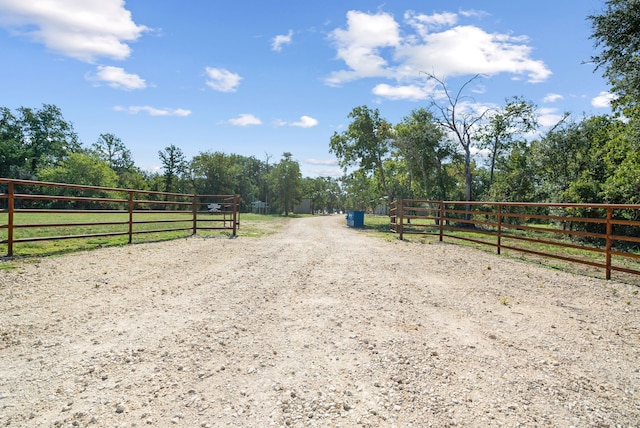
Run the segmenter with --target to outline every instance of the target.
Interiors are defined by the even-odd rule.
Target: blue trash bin
[[[363,228],[364,226],[364,211],[347,211],[347,215],[346,218],[347,222],[347,226],[352,227]]]

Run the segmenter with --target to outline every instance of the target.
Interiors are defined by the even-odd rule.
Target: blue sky
[[[386,2],[330,0],[318,1],[284,0],[263,1],[151,0],[0,0],[0,43],[4,65],[0,69],[0,107],[40,107],[45,103],[60,106],[65,119],[71,122],[86,147],[94,143],[101,133],[115,133],[131,151],[138,167],[150,170],[159,168],[158,151],[172,144],[180,147],[188,159],[203,151],[219,151],[278,161],[283,152],[291,152],[306,176],[340,176],[335,157],[328,150],[330,136],[349,125],[348,113],[358,105],[379,109],[382,116],[392,123],[398,123],[414,109],[427,106],[438,93],[425,77],[425,72],[435,74],[456,90],[478,72],[484,77],[474,80],[468,91],[477,105],[502,105],[507,97],[520,96],[536,104],[543,124],[551,125],[566,111],[580,116],[610,113],[607,83],[588,61],[594,52],[588,15],[602,12],[604,0],[483,0],[443,1],[394,0]]]

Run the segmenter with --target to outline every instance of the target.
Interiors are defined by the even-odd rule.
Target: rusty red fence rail
[[[107,237],[128,235],[128,243],[132,243],[133,235],[180,231],[190,231],[194,235],[200,230],[217,230],[228,231],[235,237],[240,225],[240,197],[236,195],[201,195],[103,187],[0,178],[0,215],[6,214],[6,221],[0,221],[0,239],[0,244],[7,244],[7,256],[13,256],[15,244],[29,242],[81,238]],[[56,235],[47,233],[36,236],[16,237],[16,231],[24,229],[54,230],[64,228],[89,228],[93,226],[111,227],[117,230],[76,234]],[[38,222],[36,214],[98,214],[104,219],[97,222]],[[109,220],[115,214],[126,215],[126,220]],[[21,222],[15,221],[19,214]],[[31,223],[24,220],[34,218]]]
[[[586,265],[599,269],[604,269],[606,278],[610,280],[612,271],[633,275],[640,275],[640,204],[592,204],[437,201],[411,199],[403,199],[392,202],[390,210],[390,232],[398,234],[401,241],[407,234],[430,235],[437,236],[441,242],[446,237],[495,247],[498,254],[504,249]]]

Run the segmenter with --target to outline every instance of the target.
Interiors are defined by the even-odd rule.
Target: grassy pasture
[[[14,217],[14,224],[19,225],[38,225],[37,227],[19,228],[14,229],[14,239],[112,233],[123,233],[123,235],[80,238],[71,238],[42,241],[14,243],[14,255],[19,256],[41,256],[59,254],[108,246],[124,245],[128,243],[128,213],[18,213]],[[134,214],[133,243],[151,242],[183,238],[192,235],[193,218],[191,212],[179,213],[138,213]],[[241,224],[238,233],[245,237],[258,237],[275,232],[285,224],[287,219],[280,216],[241,214]],[[223,222],[214,222],[213,219],[226,219],[226,225],[230,225],[231,215],[223,216],[219,214],[198,213],[198,227],[221,227]],[[221,238],[231,238],[231,230],[198,230],[198,236]],[[0,231],[0,240],[6,240],[9,231],[3,227]],[[7,213],[0,213],[0,224],[7,224]],[[0,255],[7,255],[7,244],[0,244]],[[65,224],[65,226],[48,226],[46,225]],[[85,225],[88,223],[102,223],[93,225]]]

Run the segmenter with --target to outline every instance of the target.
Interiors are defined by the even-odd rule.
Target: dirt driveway
[[[637,287],[560,272],[451,244],[386,241],[346,227],[343,216],[294,219],[282,232],[265,238],[209,239],[194,237],[175,241],[119,247],[19,263],[15,270],[0,270],[0,426],[32,427],[67,426],[125,427],[158,426],[220,427],[315,426],[423,427],[430,426],[590,427],[640,425],[640,300]]]

